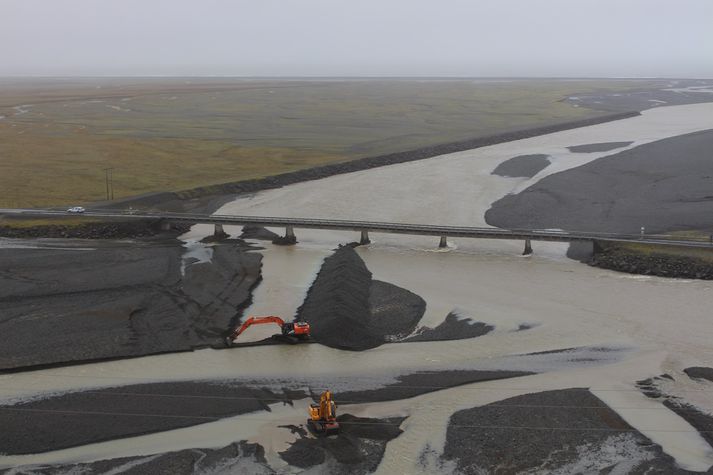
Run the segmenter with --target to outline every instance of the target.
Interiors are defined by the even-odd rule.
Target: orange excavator
[[[339,430],[339,424],[336,418],[336,410],[337,406],[333,399],[332,391],[326,390],[321,394],[319,404],[311,404],[309,408],[310,419],[308,419],[308,426],[316,433],[320,435],[329,435],[336,434]]]
[[[310,323],[297,321],[291,322],[286,322],[281,318],[277,316],[250,316],[241,326],[237,328],[226,338],[226,342],[229,346],[246,330],[252,325],[261,324],[277,324],[281,330],[281,334],[272,335],[272,338],[279,341],[284,341],[292,344],[310,340]]]

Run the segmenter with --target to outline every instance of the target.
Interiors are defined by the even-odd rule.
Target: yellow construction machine
[[[313,431],[319,435],[329,435],[336,434],[339,430],[339,424],[336,419],[336,410],[337,406],[333,399],[332,391],[326,390],[321,394],[319,404],[311,404],[309,408],[310,419],[308,419],[308,425]]]

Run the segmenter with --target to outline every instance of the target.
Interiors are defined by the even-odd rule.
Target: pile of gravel
[[[320,343],[335,348],[358,351],[376,347],[401,335],[407,335],[414,330],[425,310],[425,301],[415,294],[388,283],[372,280],[372,275],[363,261],[352,247],[345,246],[337,249],[333,255],[326,258],[302,305],[298,310],[297,319],[311,323],[313,338]]]

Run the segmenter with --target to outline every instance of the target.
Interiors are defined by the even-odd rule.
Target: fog
[[[428,76],[713,77],[713,3],[709,0],[507,0],[489,1],[465,0],[27,0],[0,0],[0,59],[0,76],[216,75],[235,76]]]

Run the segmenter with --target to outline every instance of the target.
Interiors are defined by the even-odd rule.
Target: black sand
[[[507,160],[499,164],[490,174],[506,177],[524,177],[531,178],[550,164],[549,156],[544,154],[534,154],[530,155],[521,155]]]
[[[302,468],[319,467],[321,473],[357,474],[371,473],[376,469],[382,459],[387,442],[397,437],[403,432],[398,428],[404,418],[378,419],[356,417],[348,414],[337,417],[340,427],[339,435],[327,437],[318,437],[308,436],[307,432],[296,428],[300,438],[285,451],[280,453],[281,457],[292,466]]]
[[[398,376],[396,383],[389,384],[380,388],[371,390],[358,390],[341,392],[338,396],[340,401],[360,403],[365,402],[377,402],[398,400],[413,397],[446,388],[479,382],[511,378],[530,375],[534,373],[522,371],[493,371],[471,370],[447,370],[435,372],[419,372]]]
[[[0,347],[0,370],[14,369],[62,363],[142,355],[220,345],[240,306],[249,301],[251,290],[260,277],[261,255],[235,245],[214,246],[213,262],[186,266],[185,277],[181,277],[181,257],[184,249],[177,240],[159,242],[113,242],[82,241],[82,245],[95,250],[23,249],[0,249],[0,328],[3,343]]]
[[[620,417],[586,389],[568,389],[529,394],[506,399],[492,404],[456,412],[450,419],[442,461],[456,464],[458,473],[470,474],[483,473],[519,473],[536,469],[545,473],[559,469],[566,473],[652,473],[667,474],[690,473],[677,467],[673,459],[652,442],[630,426]]]
[[[15,471],[4,471],[0,470],[0,474],[29,475],[64,475],[71,474],[94,475],[113,473],[125,475],[172,475],[198,473],[246,473],[258,475],[264,475],[277,473],[267,465],[262,446],[241,441],[219,449],[204,449],[198,448],[147,456],[119,458],[86,463],[50,466],[28,466]]]
[[[77,392],[11,405],[0,406],[0,453],[15,454],[35,453],[91,443],[191,426],[241,414],[269,410],[268,405],[277,403],[290,404],[292,400],[310,397],[304,391],[284,387],[279,390],[267,389],[258,381],[248,383],[233,381],[191,381],[170,383],[151,383]],[[376,389],[343,391],[335,395],[338,404],[345,404],[398,400],[468,383],[522,376],[532,373],[509,371],[487,371],[465,371],[421,372],[399,376],[396,383],[386,385]],[[295,380],[289,384],[302,388],[312,383]],[[310,391],[313,398],[319,396],[319,390]],[[358,377],[354,384],[359,386]]]
[[[711,381],[709,382],[713,382],[713,368],[707,367],[690,367],[683,370],[690,378]]]
[[[650,233],[687,229],[713,229],[710,217],[713,213],[713,162],[710,158],[710,151],[713,147],[713,129],[666,139],[636,147],[545,178],[518,194],[507,196],[495,202],[485,215],[488,224],[506,229],[523,228],[543,229],[557,228],[569,231],[581,231],[627,233],[639,233],[642,226]]]
[[[457,315],[453,313],[449,313],[441,324],[434,328],[426,327],[422,327],[415,335],[400,341],[404,342],[427,341],[457,340],[462,339],[473,338],[487,334],[495,328],[485,323],[473,321],[468,318],[459,319]]]
[[[643,394],[650,398],[661,400],[662,404],[688,422],[691,426],[697,430],[703,439],[713,446],[713,416],[701,411],[681,397],[672,396],[664,392],[659,384],[664,378],[671,380],[674,378],[667,374],[662,375],[637,382],[637,386]],[[705,367],[691,367],[683,370],[691,378],[701,381],[713,381],[713,369]],[[713,474],[713,466],[709,472]]]
[[[632,140],[627,142],[609,142],[588,144],[572,146],[567,147],[570,152],[577,153],[583,153],[604,152],[614,150],[618,148],[626,147],[632,144]]]
[[[218,382],[179,382],[175,383],[153,383],[73,393],[10,406],[0,406],[0,452],[8,454],[29,454],[179,428],[215,421],[219,419],[257,411],[269,410],[268,404],[279,402],[291,403],[287,396],[251,386]],[[307,397],[303,392],[299,397]]]
[[[353,248],[346,245],[336,250],[334,254],[326,258],[302,305],[298,311],[297,319],[309,322],[312,327],[312,337],[320,343],[335,348],[360,351],[375,347],[412,332],[425,311],[425,302],[418,296],[406,290],[390,284],[373,280],[371,273]]]

